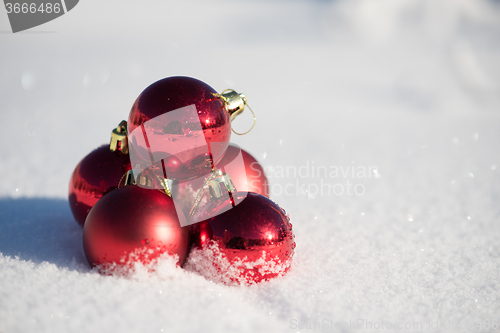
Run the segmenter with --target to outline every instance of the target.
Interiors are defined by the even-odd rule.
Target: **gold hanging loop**
[[[122,183],[122,181],[124,186],[134,185],[138,185],[134,176],[133,169],[131,169],[127,171],[121,178],[117,188],[120,189]]]
[[[254,120],[253,124],[249,130],[245,132],[241,133],[237,132],[232,128],[233,133],[240,135],[244,135],[250,132],[254,127],[256,123],[256,117],[254,112],[248,104],[247,102],[247,98],[244,94],[238,93],[232,89],[226,89],[220,94],[216,95],[221,98],[225,102],[228,112],[230,115],[231,122],[244,111],[246,105],[251,112]]]
[[[120,189],[122,181],[125,179],[123,178],[129,177],[129,171],[131,170],[128,171],[122,175],[122,176],[118,184],[117,189]]]
[[[245,104],[251,112],[253,116],[254,121],[252,126],[251,127],[248,131],[241,133],[236,132],[233,128],[231,128],[234,134],[235,133],[237,135],[244,135],[250,132],[254,127],[256,123],[256,118],[255,114],[248,104],[245,103]]]

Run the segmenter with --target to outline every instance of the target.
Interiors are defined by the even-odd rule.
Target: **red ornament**
[[[234,185],[238,191],[252,192],[269,197],[269,184],[262,167],[252,155],[235,145],[230,143],[223,157],[215,166],[228,174],[229,174]],[[244,168],[239,167],[237,168],[227,168],[240,152],[242,156],[244,164]]]
[[[115,152],[111,151],[109,145],[103,145],[92,152],[82,159],[75,169],[72,175],[69,186],[69,204],[74,217],[78,224],[83,227],[87,216],[90,210],[103,195],[113,190],[117,187],[122,176],[131,168],[129,155],[122,153],[118,148]]]
[[[91,266],[100,265],[109,265],[113,263],[124,266],[131,265],[135,262],[150,263],[164,253],[168,253],[172,255],[178,255],[178,264],[182,266],[188,253],[188,228],[180,226],[173,200],[167,195],[158,190],[142,188],[134,185],[129,185],[111,192],[101,198],[89,213],[83,231],[83,244],[86,257]]]
[[[185,77],[171,77],[157,81],[145,89],[139,96],[130,111],[128,125],[129,142],[134,168],[136,168],[136,160],[141,163],[140,169],[150,168],[155,169],[158,174],[164,178],[183,180],[201,176],[210,173],[214,163],[220,160],[226,149],[230,138],[231,130],[230,116],[224,101],[215,90],[203,82],[193,78]]]
[[[290,267],[295,246],[292,226],[286,213],[270,199],[255,193],[241,193],[235,192],[232,200],[228,199],[221,201],[215,200],[206,206],[202,215],[214,216],[202,222],[190,226],[191,242],[196,246],[192,251],[192,258],[187,264],[193,269],[212,278],[223,282],[249,284],[265,281],[284,274]],[[226,209],[228,205],[234,206],[218,216],[217,212]]]

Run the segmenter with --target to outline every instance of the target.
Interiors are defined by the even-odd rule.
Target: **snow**
[[[500,311],[500,174],[500,41],[500,3],[492,0],[388,0],[184,2],[156,1],[141,2],[85,0],[63,17],[27,31],[12,35],[4,8],[0,10],[0,109],[3,127],[0,137],[0,332],[224,332],[349,332],[374,330],[456,332],[497,331]],[[70,173],[82,157],[109,139],[111,129],[126,118],[135,98],[150,83],[173,74],[197,77],[220,91],[229,87],[245,94],[258,119],[252,133],[231,139],[262,162],[271,183],[271,197],[291,215],[297,245],[291,269],[285,276],[255,286],[229,286],[210,280],[194,271],[177,268],[166,258],[152,274],[144,266],[120,276],[105,276],[89,269],[83,253],[80,227],[73,220],[66,200]],[[233,124],[238,132],[251,127],[251,114],[247,112]]]

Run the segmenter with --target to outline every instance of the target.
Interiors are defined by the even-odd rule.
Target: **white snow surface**
[[[0,108],[2,123],[0,157],[0,332],[360,332],[364,331],[499,332],[500,318],[500,2],[491,0],[211,1],[84,1],[60,18],[24,32],[11,34],[4,6],[0,10]],[[170,259],[163,259],[154,273],[140,267],[134,272],[120,276],[104,276],[89,268],[82,249],[82,230],[73,219],[67,203],[67,188],[71,172],[82,157],[108,140],[111,131],[127,114],[140,91],[160,78],[177,75],[193,76],[221,91],[229,87],[245,94],[258,119],[255,129],[245,137],[233,135],[231,140],[253,154],[265,168],[272,186],[271,197],[291,215],[297,246],[291,270],[283,277],[253,286],[230,286],[211,281],[196,272],[175,267]],[[251,125],[251,114],[247,112],[233,123],[236,130],[243,131]]]

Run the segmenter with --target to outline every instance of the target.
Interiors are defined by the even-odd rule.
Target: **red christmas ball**
[[[75,169],[70,180],[69,189],[69,204],[74,217],[78,224],[83,227],[86,218],[90,210],[103,195],[111,191],[117,187],[122,176],[131,168],[129,155],[122,153],[118,150],[114,152],[110,150],[109,145],[103,145],[93,151],[81,160]]]
[[[182,266],[188,253],[188,246],[189,236],[187,227],[181,227],[172,198],[158,190],[142,188],[134,185],[129,185],[111,192],[101,198],[91,210],[86,220],[83,232],[83,244],[86,257],[91,266],[100,265],[110,265],[114,263],[124,266],[130,265],[138,261],[147,264],[158,258],[161,254],[166,253],[173,255],[178,255],[178,264]]]
[[[215,166],[228,174],[229,174],[234,185],[237,190],[243,192],[254,192],[269,197],[269,183],[262,167],[254,157],[243,149],[235,145],[230,143],[223,157]],[[243,160],[244,168],[239,167],[231,168],[231,162],[241,153]]]
[[[190,179],[207,174],[211,171],[214,163],[220,160],[226,149],[230,138],[231,128],[230,116],[225,103],[215,90],[205,83],[196,79],[187,77],[169,77],[153,83],[142,92],[134,103],[129,115],[128,125],[129,145],[134,166],[138,163],[142,169],[151,168],[164,178],[175,179]]]
[[[223,282],[249,284],[265,281],[284,274],[290,268],[295,246],[294,236],[292,230],[292,226],[287,215],[281,208],[268,198],[255,193],[245,193],[235,192],[232,198],[221,201],[216,200],[208,204],[200,215],[214,216],[199,223],[190,226],[191,241],[194,246],[192,259],[189,264],[193,269]],[[228,208],[233,207],[217,216],[218,212]]]

